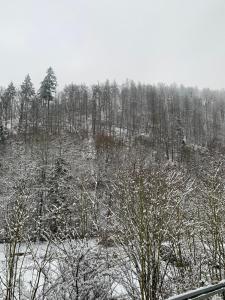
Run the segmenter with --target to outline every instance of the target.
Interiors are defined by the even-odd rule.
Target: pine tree
[[[34,94],[35,96],[35,91],[32,83],[29,74],[25,77],[25,79],[21,86],[20,97],[20,107],[19,126],[19,131],[20,133],[23,129],[24,130],[25,136],[25,141],[26,139],[28,123],[28,115],[31,105]],[[23,123],[25,123],[24,125],[24,129],[23,127]]]
[[[47,104],[46,128],[49,124],[49,116],[50,102],[54,100],[54,95],[56,91],[57,81],[56,77],[52,68],[50,66],[47,71],[47,73],[44,79],[41,83],[41,86],[39,91],[39,95],[43,105],[46,106]]]
[[[41,83],[40,92],[39,90],[40,97],[48,103],[54,99],[54,94],[56,90],[57,82],[57,80],[53,70],[50,66],[47,71],[47,73],[44,79]]]

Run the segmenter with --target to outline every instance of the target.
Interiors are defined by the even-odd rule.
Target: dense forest
[[[51,66],[36,92],[29,74],[19,88],[12,83],[0,90],[0,275],[0,298],[5,300],[22,299],[130,299],[153,300],[165,299],[174,294],[224,279],[225,273],[225,223],[224,204],[225,188],[225,90],[218,91],[173,85],[169,86],[163,84],[153,85],[126,81],[123,85],[108,81],[91,86],[70,83],[61,91],[57,91],[57,79]]]
[[[91,86],[71,84],[65,87],[62,92],[56,93],[57,82],[53,71],[50,67],[36,94],[29,75],[28,74],[18,91],[11,82],[7,88],[0,88],[1,104],[0,108],[1,116],[1,139],[2,143],[10,131],[24,137],[24,144],[31,144],[39,136],[43,136],[44,132],[50,136],[58,136],[63,133],[79,133],[83,135],[90,134],[94,137],[101,135],[131,140],[136,139],[143,143],[148,143],[151,150],[155,150],[160,161],[165,159],[177,160],[181,153],[182,145],[196,145],[210,148],[222,149],[224,140],[225,103],[224,105],[225,91],[198,90],[197,88],[186,88],[182,86],[178,87],[176,85],[168,86],[162,84],[156,85],[136,84],[132,81],[128,81],[124,84],[118,86],[116,82],[111,83],[107,81],[104,83]]]

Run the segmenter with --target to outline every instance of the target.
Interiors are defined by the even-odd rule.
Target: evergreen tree
[[[53,101],[55,92],[56,92],[57,80],[53,70],[50,66],[47,71],[47,73],[44,79],[41,83],[41,86],[39,91],[39,95],[43,106],[47,106],[47,113],[45,122],[46,128],[48,131],[49,125],[50,123],[51,125],[50,114],[50,102]]]
[[[25,79],[21,86],[20,97],[20,107],[19,126],[19,133],[23,129],[26,137],[28,124],[28,115],[31,105],[34,94],[35,96],[35,91],[32,83],[29,74],[25,77]],[[25,123],[23,128],[23,123]]]
[[[53,100],[54,98],[54,94],[56,90],[57,82],[57,80],[53,70],[50,66],[47,71],[47,73],[44,79],[41,83],[40,91],[39,92],[41,99],[45,100],[48,104],[49,106],[49,102]]]

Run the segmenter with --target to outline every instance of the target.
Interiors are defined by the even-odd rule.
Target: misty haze
[[[224,31],[225,27],[225,4],[224,0],[45,0],[0,1],[0,194],[0,300],[150,300],[225,299],[225,57]]]

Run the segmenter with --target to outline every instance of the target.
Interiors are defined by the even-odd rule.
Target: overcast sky
[[[108,79],[123,82],[128,78],[137,81],[149,83],[165,82],[169,84],[175,82],[179,84],[215,88],[225,88],[225,0],[13,0],[9,1],[0,0],[0,85],[5,87],[11,80],[18,86],[28,72],[37,88],[42,79],[48,66],[52,66],[55,71],[61,89],[67,83],[74,82],[78,83],[85,82],[89,84]]]

